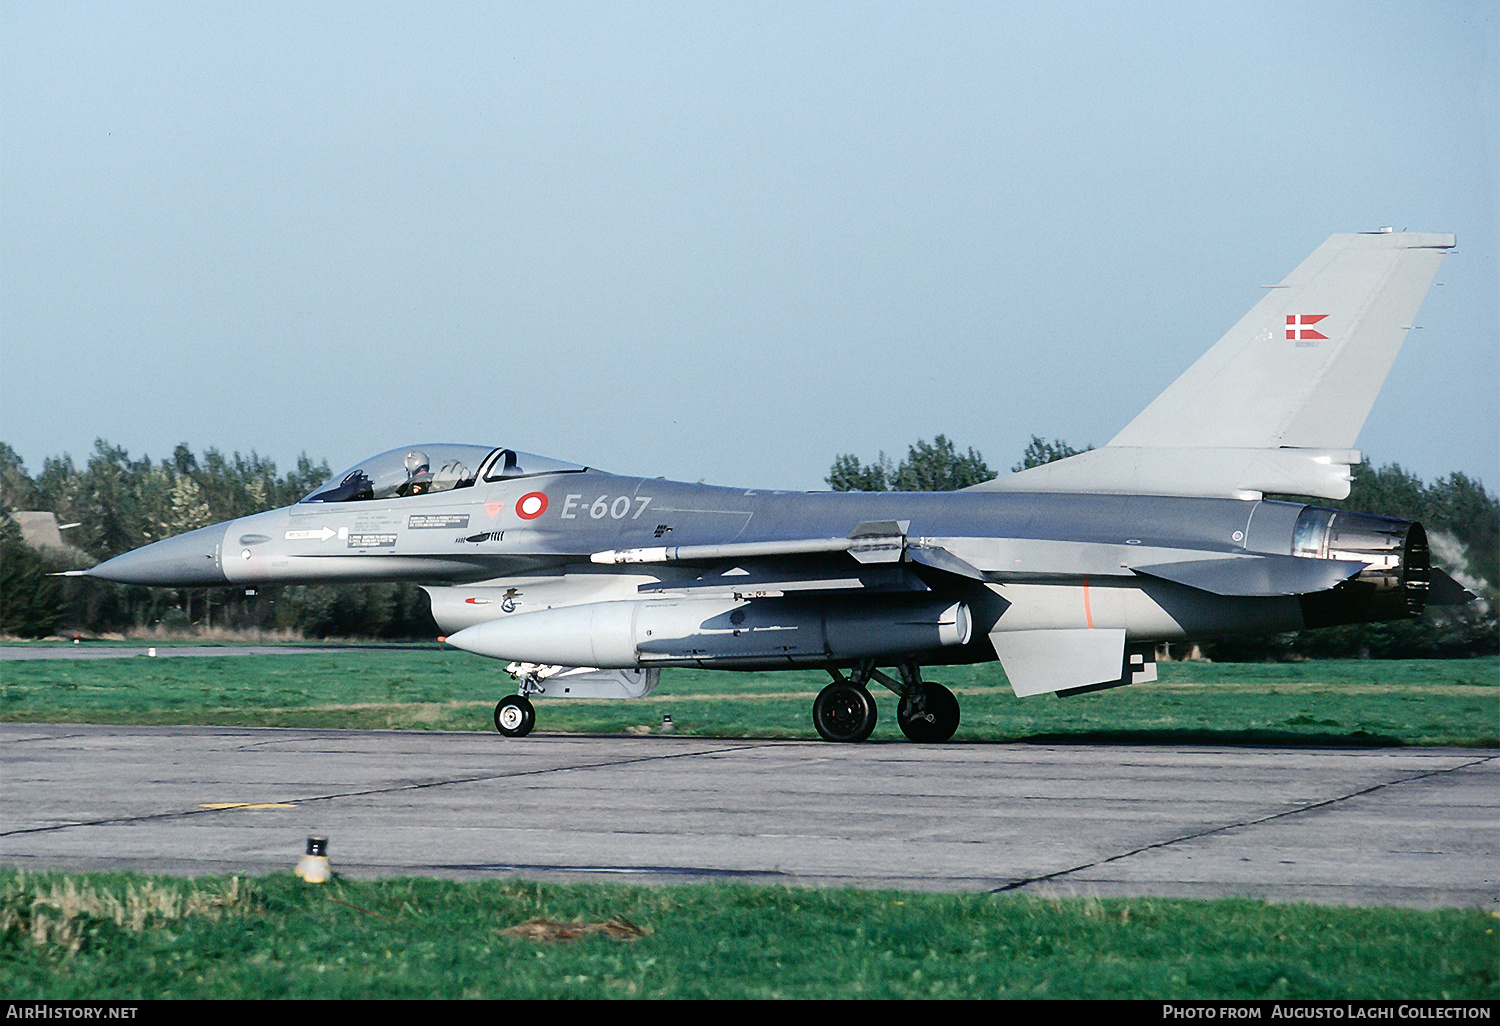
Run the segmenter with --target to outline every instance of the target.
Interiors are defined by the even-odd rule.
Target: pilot
[[[423,494],[430,491],[432,481],[429,460],[426,454],[413,450],[406,454],[404,464],[407,475],[407,481],[397,489],[397,494],[402,496]]]

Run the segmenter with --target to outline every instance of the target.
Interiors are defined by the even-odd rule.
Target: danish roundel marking
[[[548,500],[546,494],[539,492],[533,492],[522,496],[517,502],[515,509],[518,516],[525,520],[532,520],[544,513],[548,505]]]

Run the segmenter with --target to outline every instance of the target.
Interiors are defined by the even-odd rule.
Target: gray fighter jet
[[[863,741],[877,723],[871,681],[896,693],[898,725],[914,742],[946,741],[959,724],[959,704],[947,687],[923,680],[922,667],[999,660],[1016,696],[1080,692],[1154,679],[1157,643],[1411,617],[1457,585],[1431,565],[1424,530],[1415,522],[1262,498],[1264,492],[1344,499],[1359,453],[1351,448],[1453,235],[1384,232],[1332,236],[1104,447],[954,493],[808,493],[715,487],[611,474],[498,446],[427,444],[392,450],[342,472],[294,506],[238,519],[143,547],[83,572],[112,581],[175,587],[366,581],[420,581],[449,645],[507,662],[517,690],[497,704],[494,720],[501,734],[524,737],[534,726],[533,697],[644,697],[665,666],[744,670],[823,668],[833,679],[813,703],[813,724],[828,741]]]

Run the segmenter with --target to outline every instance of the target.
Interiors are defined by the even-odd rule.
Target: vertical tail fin
[[[1351,449],[1446,251],[1455,244],[1452,234],[1383,233],[1333,235],[1278,285],[1108,444],[1127,447],[1296,448]]]
[[[985,490],[1023,490],[1257,497],[1262,491],[1285,492],[1341,499],[1348,495],[1350,466],[1361,458],[1352,448],[1446,251],[1455,245],[1452,234],[1377,233],[1333,235],[1266,296],[1257,305],[1104,447],[977,486]]]

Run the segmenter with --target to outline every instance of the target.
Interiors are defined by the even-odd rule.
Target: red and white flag
[[[1313,340],[1328,339],[1326,335],[1309,327],[1320,322],[1329,315],[1323,314],[1310,314],[1294,315],[1288,314],[1286,318],[1286,330],[1285,339],[1290,340]]]

